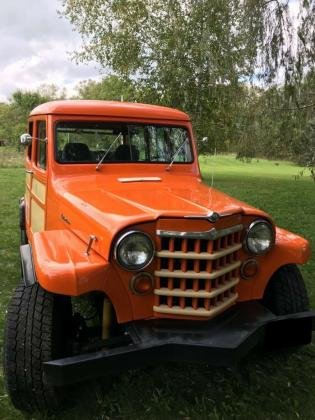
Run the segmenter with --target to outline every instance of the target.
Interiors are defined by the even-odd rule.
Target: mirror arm
[[[44,139],[40,138],[33,137],[29,134],[27,133],[20,135],[20,144],[25,145],[23,146],[27,146],[33,141],[31,140],[36,140],[47,143],[48,140],[46,136]]]

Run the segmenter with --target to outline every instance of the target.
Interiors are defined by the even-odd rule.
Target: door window
[[[46,157],[47,149],[46,126],[46,122],[44,121],[39,121],[37,124],[37,162],[36,162],[38,167],[42,169],[46,170]]]

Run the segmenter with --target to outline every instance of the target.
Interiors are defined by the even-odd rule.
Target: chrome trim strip
[[[205,298],[209,299],[213,298],[226,291],[230,289],[239,283],[239,278],[233,278],[230,282],[223,284],[222,287],[216,288],[211,291],[212,292],[207,292],[203,290],[197,291],[190,289],[182,290],[177,288],[171,290],[167,288],[162,288],[154,290],[154,295],[165,296],[182,297],[201,298]]]
[[[224,229],[218,230],[215,228],[210,229],[209,231],[195,232],[176,231],[156,230],[156,234],[161,237],[175,238],[198,239],[215,240],[230,234],[241,231],[243,228],[243,224],[238,224]]]
[[[195,214],[197,215],[187,215],[183,217],[186,219],[194,219],[205,220],[214,221],[210,218],[215,214],[216,214],[220,217],[218,218],[226,217],[234,215],[238,215],[240,214],[239,212],[231,211],[232,212],[227,211],[219,213],[212,211],[205,215]]]
[[[216,212],[212,211],[205,215],[188,215],[183,217],[186,219],[196,219],[207,220],[212,223],[213,223],[220,219],[222,215]]]
[[[124,178],[118,178],[118,181],[122,183],[139,182],[160,182],[162,179],[159,177],[133,177],[127,178],[128,177]]]
[[[197,279],[214,279],[223,275],[237,268],[241,265],[241,261],[237,261],[228,265],[222,269],[216,270],[211,273],[204,271],[197,273],[191,270],[184,272],[180,270],[169,271],[168,269],[156,270],[153,274],[158,277],[169,278],[174,278]]]
[[[173,252],[165,250],[159,251],[156,254],[157,257],[164,258],[185,259],[208,260],[215,260],[230,254],[242,248],[242,244],[237,244],[224,249],[224,250],[211,253],[203,252],[200,253],[192,252],[173,251]]]
[[[153,309],[155,312],[165,314],[190,316],[203,317],[213,317],[222,312],[236,301],[238,297],[237,292],[229,298],[224,301],[217,304],[218,305],[208,311],[204,308],[193,309],[192,307],[181,308],[178,306],[169,307],[166,305],[154,306]]]

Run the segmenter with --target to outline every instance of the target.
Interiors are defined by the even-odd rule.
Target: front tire
[[[309,301],[302,275],[296,265],[290,264],[282,267],[273,275],[267,286],[263,299],[263,304],[275,314],[278,315],[284,315],[307,311],[309,310]]]
[[[71,319],[71,301],[69,297],[55,295],[46,291],[38,284],[27,286],[21,284],[15,291],[8,307],[5,334],[4,357],[4,368],[6,387],[13,404],[17,409],[28,412],[57,409],[61,401],[61,390],[48,384],[45,380],[45,375],[43,369],[43,362],[67,355],[66,340],[69,331]]]

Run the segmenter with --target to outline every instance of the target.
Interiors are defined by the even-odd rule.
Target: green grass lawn
[[[3,147],[0,147],[0,168],[19,167],[23,166],[24,160],[24,149],[18,150],[17,147],[7,146]]]
[[[236,369],[215,369],[204,366],[185,364],[157,366],[128,372],[115,379],[109,388],[104,380],[82,385],[71,393],[69,408],[49,418],[68,419],[264,419],[315,419],[315,346],[311,345],[295,352],[281,352],[264,354],[257,352],[249,357]],[[214,186],[268,212],[279,225],[309,238],[314,246],[315,234],[315,183],[306,177],[295,180],[299,168],[287,163],[261,160],[250,163],[237,162],[232,156],[201,157],[200,162],[205,181],[211,183],[213,174]],[[2,334],[6,305],[19,277],[18,246],[18,198],[23,192],[24,171],[20,168],[1,168],[0,173],[0,224],[1,228],[0,251],[1,261],[0,318],[0,349],[2,354],[3,339]],[[4,388],[1,366],[0,371],[0,420],[24,418],[22,414],[13,409]],[[313,308],[315,306],[315,289],[314,285],[315,257],[302,268]],[[42,415],[34,415],[33,419],[43,419]]]

